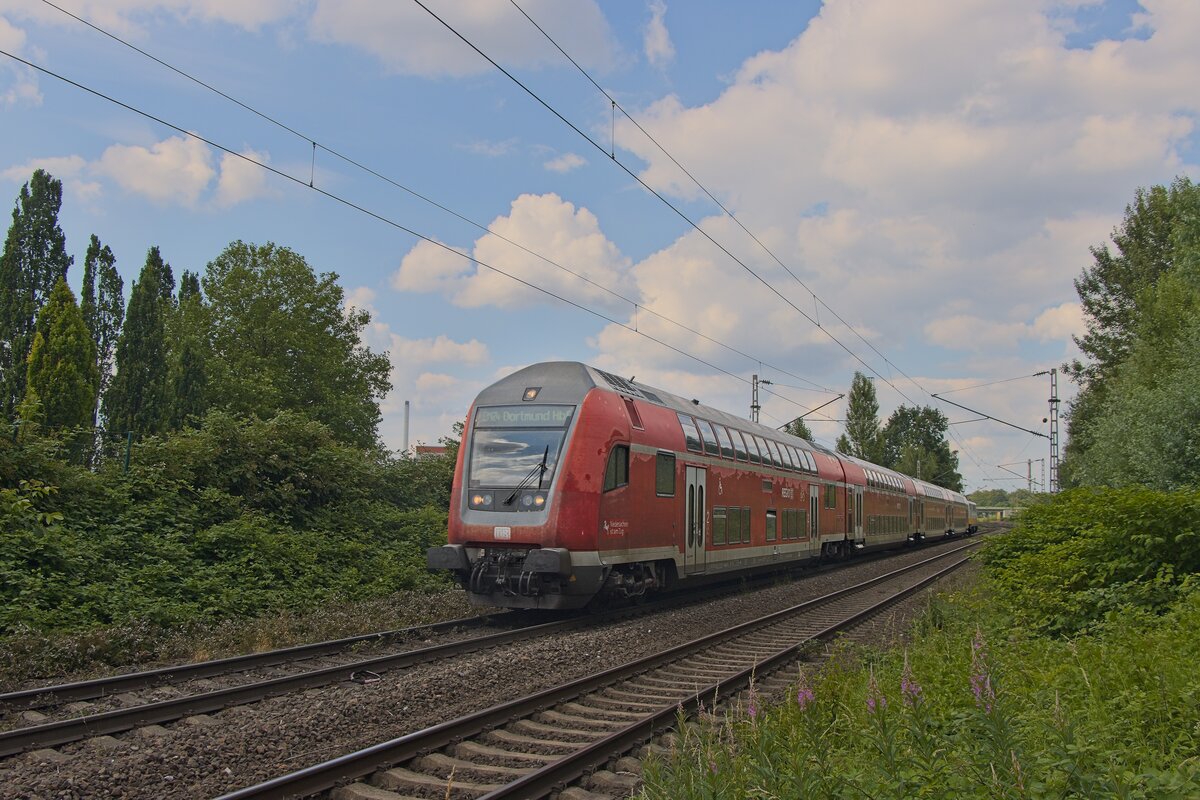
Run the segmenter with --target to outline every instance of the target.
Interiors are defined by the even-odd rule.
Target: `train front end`
[[[471,408],[456,466],[449,512],[448,544],[428,550],[427,561],[430,570],[450,570],[475,605],[517,608],[569,609],[583,607],[602,587],[606,571],[597,554],[596,537],[598,506],[594,472],[587,456],[588,425],[580,423],[594,383],[586,367],[574,362],[530,366],[483,390]]]

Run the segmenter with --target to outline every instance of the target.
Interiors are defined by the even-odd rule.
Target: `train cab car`
[[[719,576],[781,568],[820,557],[843,558],[858,550],[920,538],[916,511],[922,504],[926,529],[942,531],[954,527],[943,491],[762,425],[580,363],[558,362],[529,366],[483,390],[469,411],[452,487],[447,544],[427,551],[429,569],[451,571],[476,605],[522,608],[567,609],[633,598],[681,583],[695,583]]]
[[[677,583],[846,551],[854,533],[853,493],[846,494],[844,467],[836,456],[795,437],[579,363],[549,363],[530,366],[483,390],[471,408],[460,449],[451,498],[447,545],[429,549],[428,567],[452,571],[476,605],[559,609],[583,607],[594,598],[630,598]]]

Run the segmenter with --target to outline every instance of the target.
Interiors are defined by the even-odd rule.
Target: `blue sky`
[[[519,4],[763,243],[757,245],[626,120],[615,124],[615,156],[775,289],[783,300],[413,3],[396,1],[60,0],[64,7],[302,133],[287,132],[35,0],[0,0],[1,48],[319,187],[703,359],[718,370],[527,288],[275,175],[6,59],[0,59],[0,197],[11,198],[39,165],[64,181],[63,228],[79,265],[91,232],[113,248],[128,285],[155,244],[177,270],[201,270],[229,241],[276,242],[301,252],[318,271],[337,271],[350,301],[374,313],[368,342],[392,355],[394,391],[385,402],[384,441],[399,448],[403,400],[413,400],[413,440],[434,441],[462,416],[477,390],[518,366],[558,358],[583,360],[741,414],[749,407],[751,373],[777,382],[764,400],[763,422],[779,424],[832,397],[809,383],[844,391],[856,369],[874,371],[885,416],[900,402],[933,403],[929,395],[1042,370],[1070,359],[1081,322],[1071,281],[1089,263],[1088,246],[1104,243],[1136,188],[1198,173],[1200,3],[1184,0],[1046,2],[1042,0],[596,3],[585,0],[525,0]],[[427,4],[604,148],[614,144],[610,103],[506,1],[461,0]],[[1046,457],[1046,441],[987,422],[953,426],[968,489],[1017,485],[996,465]],[[1048,384],[1041,377],[959,392],[949,397],[1025,427],[1044,430]],[[312,167],[313,140],[447,206],[492,232],[474,228],[319,150]],[[638,309],[492,236],[497,233],[634,301]],[[840,431],[840,403],[809,418],[818,440],[831,443]],[[655,319],[646,308],[687,324],[750,358]],[[956,423],[969,415],[944,406]]]

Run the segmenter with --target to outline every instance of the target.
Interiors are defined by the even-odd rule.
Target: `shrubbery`
[[[982,594],[937,605],[906,651],[880,654],[865,664],[848,648],[798,683],[783,705],[765,710],[757,700],[754,711],[685,726],[669,757],[648,762],[644,798],[669,800],[763,798],[1142,798],[1158,800],[1194,798],[1200,782],[1200,680],[1194,667],[1200,657],[1200,638],[1179,633],[1200,629],[1200,592],[1190,591],[1163,617],[1135,611],[1102,624],[1093,635],[1068,642],[1009,630],[1007,618],[994,608],[992,596]]]
[[[151,437],[136,446],[128,474],[118,460],[108,460],[96,473],[59,460],[56,441],[32,437],[0,443],[0,486],[23,486],[4,491],[0,512],[0,631],[68,629],[141,620],[168,625],[251,615],[270,610],[311,608],[328,601],[377,597],[401,589],[439,585],[424,567],[424,548],[444,540],[451,467],[448,457],[418,463],[371,454],[338,442],[324,425],[289,412],[264,421],[211,411],[198,429],[175,432],[168,438]]]
[[[985,579],[976,591],[933,603],[904,652],[865,653],[846,647],[794,687],[785,705],[761,713],[761,704],[725,719],[687,726],[681,744],[647,770],[645,798],[855,797],[1000,798],[1193,798],[1200,787],[1200,596],[1200,491],[1162,492],[1145,489],[1096,489],[1065,492],[1025,511],[1016,529],[989,542],[984,551]]]
[[[1200,570],[1200,491],[1165,492],[1133,487],[1122,489],[1079,489],[1061,493],[1024,511],[1019,524],[1010,534],[991,540],[982,555],[998,597],[1003,599],[1019,626],[1056,634],[1070,634],[1087,629],[1112,614],[1124,614],[1133,609],[1159,611],[1169,605]]]

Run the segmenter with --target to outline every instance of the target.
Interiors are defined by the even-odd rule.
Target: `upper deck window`
[[[732,442],[729,431],[722,425],[714,425],[717,434],[721,444],[721,455],[726,458],[733,459],[735,455],[733,442]]]
[[[704,443],[704,448],[707,455],[719,455],[720,450],[717,438],[712,426],[707,420],[698,420],[699,429]]]
[[[735,450],[736,460],[745,462],[748,461],[749,456],[747,451],[745,442],[740,431],[735,429],[730,432],[733,444]]]
[[[678,412],[677,416],[685,436],[687,450],[699,453],[702,449],[699,431],[696,427],[694,420],[689,416]]]

